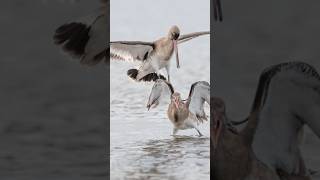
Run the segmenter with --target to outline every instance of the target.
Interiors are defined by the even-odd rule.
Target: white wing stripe
[[[206,101],[209,105],[210,101],[210,86],[208,82],[202,81],[201,81],[194,83],[191,87],[189,97],[188,99],[189,103],[189,110],[192,115],[198,120],[200,121],[208,119],[204,111],[204,104]]]
[[[128,52],[117,48],[114,48],[112,45],[110,48],[110,54],[112,54],[116,56],[117,57],[119,57],[124,60],[134,60],[133,56]]]

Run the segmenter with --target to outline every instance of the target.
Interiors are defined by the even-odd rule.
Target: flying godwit
[[[155,83],[150,94],[147,106],[148,109],[156,107],[159,103],[161,99],[165,94],[165,93],[169,93],[170,95],[171,102],[168,107],[167,114],[169,119],[173,124],[173,135],[175,135],[179,129],[181,130],[193,128],[197,130],[199,136],[202,136],[201,132],[197,128],[194,123],[197,122],[202,122],[208,119],[204,111],[204,106],[205,102],[210,103],[210,86],[208,82],[202,81],[197,82],[192,85],[187,100],[183,101],[181,98],[180,93],[174,91],[173,86],[167,81],[161,79],[157,79]]]
[[[110,58],[116,60],[136,60],[142,63],[139,69],[131,69],[127,71],[128,76],[135,80],[140,81],[153,81],[160,78],[165,79],[162,75],[158,74],[160,69],[165,68],[167,73],[168,80],[170,83],[170,65],[169,61],[171,58],[174,51],[175,51],[177,67],[178,69],[180,66],[179,61],[178,48],[178,44],[188,41],[192,39],[203,35],[210,34],[209,31],[190,33],[191,34],[180,35],[180,29],[176,26],[172,26],[168,32],[167,36],[161,38],[153,42],[131,41],[120,41],[110,42]]]
[[[290,62],[276,65],[269,67],[261,74],[256,94],[250,115],[248,117],[248,122],[245,128],[238,132],[227,127],[228,117],[225,113],[225,106],[223,101],[218,98],[211,98],[212,125],[211,129],[212,141],[212,164],[211,169],[214,179],[220,180],[244,179],[249,177],[253,179],[266,180],[276,179],[305,180],[310,178],[300,151],[300,142],[304,124],[308,125],[319,138],[320,136],[320,114],[319,110],[320,106],[320,77],[316,70],[311,66],[307,64],[299,62]]]

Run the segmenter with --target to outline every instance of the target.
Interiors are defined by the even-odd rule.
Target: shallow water
[[[180,137],[156,140],[151,139],[144,142],[136,142],[129,144],[131,148],[126,147],[125,149],[120,147],[115,147],[112,153],[113,153],[112,159],[118,159],[117,163],[113,161],[111,165],[112,168],[111,179],[120,179],[124,177],[128,179],[183,179],[191,179],[195,178],[208,179],[209,172],[207,167],[209,162],[208,139],[207,137],[203,138],[184,136]]]
[[[210,169],[209,165],[210,161],[209,144],[209,123],[205,122],[199,125],[199,129],[205,135],[199,138],[196,130],[192,129],[178,131],[178,136],[171,136],[172,130],[172,124],[167,118],[166,111],[168,103],[164,102],[154,109],[147,112],[146,103],[153,84],[137,83],[127,79],[125,72],[128,67],[123,63],[112,63],[111,77],[114,76],[111,83],[111,94],[110,105],[111,127],[110,136],[111,140],[110,147],[111,179],[209,179]],[[188,83],[182,87],[174,86],[179,90],[186,96],[192,83]],[[196,79],[196,76],[192,76],[187,82],[191,79]],[[208,113],[208,105],[206,109]]]
[[[168,119],[166,113],[168,104],[164,102],[154,109],[147,111],[146,105],[153,83],[138,83],[128,79],[126,72],[129,68],[136,67],[132,63],[112,61],[110,66],[111,88],[110,106],[111,126],[110,139],[111,137],[110,150],[111,180],[126,179],[167,179],[178,180],[183,179],[187,180],[204,179],[209,179],[210,170],[209,135],[209,123],[205,122],[199,125],[199,129],[204,136],[200,138],[197,134],[196,130],[192,129],[179,131],[176,137],[171,136],[172,132],[172,124]],[[168,0],[164,1],[155,1],[139,0],[132,4],[125,3],[130,9],[126,8],[126,15],[122,14],[123,1],[111,1],[111,41],[116,40],[152,40],[158,37],[165,35],[170,26],[174,24],[180,25],[181,34],[196,31],[209,30],[209,1],[191,2],[180,1],[174,2]],[[177,70],[174,58],[171,61],[171,80],[175,89],[181,93],[183,98],[187,97],[191,84],[201,80],[210,81],[210,51],[209,36],[195,39],[185,44],[181,45],[179,49],[181,68]],[[183,2],[186,8],[178,13],[166,5],[174,3],[173,6],[177,7]],[[166,13],[160,16],[152,13],[161,8],[166,9]],[[151,23],[146,26],[145,21],[156,21],[159,23]],[[136,10],[140,7],[149,7],[147,8],[142,8],[140,14]],[[192,16],[189,15],[195,12],[198,12]],[[208,113],[208,106],[205,107]]]

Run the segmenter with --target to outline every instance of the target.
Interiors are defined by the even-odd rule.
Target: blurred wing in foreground
[[[320,84],[320,77],[316,70],[311,66],[305,63],[299,62],[289,62],[272,66],[266,69],[260,77],[258,87],[252,109],[251,115],[258,114],[257,118],[253,120],[249,120],[248,125],[244,132],[247,132],[249,140],[253,137],[252,148],[258,160],[275,170],[281,170],[287,173],[305,175],[306,170],[301,153],[300,146],[300,138],[303,133],[303,125],[308,125],[313,132],[320,138]]]
[[[64,51],[71,56],[80,59],[81,64],[90,65],[94,65],[98,63],[103,60],[107,61],[106,60],[107,50],[107,16],[106,18],[107,10],[107,4],[109,1],[104,0],[101,8],[88,16],[83,18],[78,21],[71,22],[63,25],[56,29],[53,39],[54,39],[55,44],[61,46]]]

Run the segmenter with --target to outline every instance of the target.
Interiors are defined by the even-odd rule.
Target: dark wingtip
[[[203,122],[203,121],[207,121],[209,119],[204,115],[196,114],[196,119],[197,117],[198,121]]]
[[[151,73],[145,76],[141,79],[142,81],[149,82],[156,81],[158,79],[166,80],[166,79],[163,75],[159,74],[161,75],[159,77],[157,73]]]
[[[127,75],[131,78],[135,80],[136,80],[136,78],[138,74],[138,70],[136,69],[130,69],[127,71]]]
[[[166,80],[166,78],[162,75],[158,76],[157,73],[152,73],[148,74],[139,80],[139,81],[150,82],[156,81],[158,79]],[[136,69],[129,69],[127,72],[127,74],[131,79],[136,80],[137,80],[137,76],[139,71]]]
[[[311,169],[307,170],[309,171],[310,175],[316,175],[320,172],[319,171],[313,170]]]
[[[231,121],[231,123],[233,126],[237,126],[245,123],[248,122],[249,118],[247,118],[241,121]]]
[[[82,23],[74,22],[66,24],[65,24],[56,29],[55,33],[53,37],[54,43],[62,46],[63,50],[76,57],[80,57],[84,54],[85,50],[85,48],[89,39],[89,35],[90,27]]]

